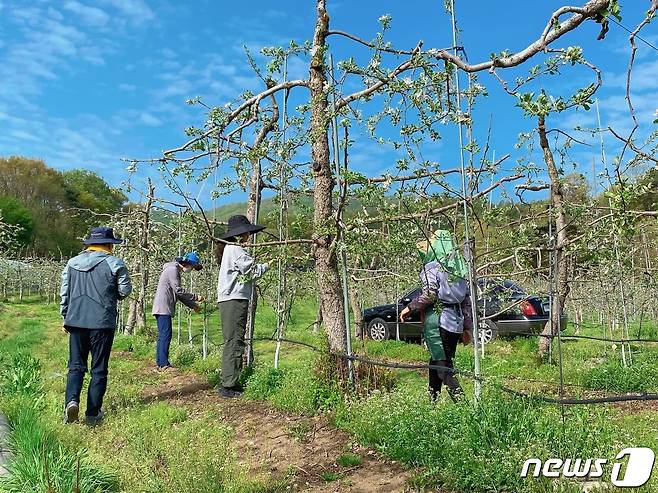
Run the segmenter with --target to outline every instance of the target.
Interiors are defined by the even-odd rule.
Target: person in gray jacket
[[[181,272],[189,272],[193,269],[200,271],[203,267],[196,252],[189,252],[182,257],[178,257],[172,262],[165,263],[159,280],[153,304],[152,313],[155,317],[158,329],[158,337],[156,349],[156,363],[159,370],[165,370],[172,367],[169,358],[169,352],[172,335],[172,318],[175,314],[176,301],[179,301],[189,308],[198,312],[200,308],[198,303],[204,301],[204,297],[194,294],[185,292],[181,285]]]
[[[245,243],[252,234],[261,231],[266,227],[250,223],[245,215],[236,215],[229,218],[227,232],[219,238],[229,243],[223,243],[218,246],[220,267],[217,290],[217,299],[219,306],[224,343],[222,359],[220,395],[224,397],[239,397],[243,390],[239,384],[239,378],[242,367],[242,358],[245,346],[244,340],[250,299],[254,280],[263,275],[269,268],[267,263],[257,264],[247,250],[236,242]]]
[[[90,237],[84,240],[85,250],[69,260],[61,276],[61,300],[60,313],[64,317],[63,328],[69,335],[69,350],[68,373],[65,400],[65,421],[69,424],[78,420],[80,397],[85,374],[88,370],[89,353],[91,353],[91,379],[87,395],[86,422],[91,425],[97,424],[103,417],[102,405],[107,386],[109,359],[117,321],[117,302],[131,294],[132,287],[127,268],[122,260],[112,255],[112,246],[123,242],[115,237],[112,228],[104,227],[91,228]]]

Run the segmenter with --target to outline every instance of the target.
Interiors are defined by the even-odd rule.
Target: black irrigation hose
[[[577,339],[592,340],[616,343],[629,343],[633,342],[640,343],[658,343],[658,339],[615,339],[593,336],[569,335],[564,335],[560,334],[559,336],[562,340],[569,339]],[[515,332],[509,335],[534,336],[548,338],[557,338],[559,334],[545,334],[537,333]]]
[[[541,395],[528,394],[491,381],[482,377],[478,377],[472,372],[439,365],[412,363],[396,363],[366,358],[359,356],[332,352],[305,342],[291,339],[281,338],[256,337],[244,340],[277,342],[279,340],[286,343],[303,346],[316,352],[376,366],[394,369],[438,370],[463,376],[477,381],[489,383],[503,391],[515,396],[539,402],[562,405],[584,405],[619,402],[640,401],[653,401],[658,400],[658,393],[646,393],[634,395],[615,395],[604,397],[580,399],[558,399]],[[522,381],[537,382],[536,380],[514,377]],[[559,385],[559,382],[540,382],[550,384]],[[575,384],[567,384],[567,386],[580,386]],[[592,390],[605,391],[605,389],[589,389]],[[588,336],[578,336],[584,339]],[[224,345],[220,342],[217,347]],[[541,334],[528,334],[532,336]]]
[[[283,338],[279,340],[282,342],[286,342],[291,344],[304,346],[314,351],[319,352],[325,352],[328,354],[332,354],[327,351],[317,347],[305,342]],[[253,338],[245,338],[244,341],[265,341],[276,342],[280,339],[273,337],[255,337]],[[224,342],[218,343],[213,342],[208,336],[208,343],[216,347],[220,347],[224,345]],[[192,343],[196,338],[200,337],[204,334],[198,334],[192,337],[188,343]]]
[[[373,360],[355,355],[349,356],[344,354],[334,353],[330,353],[348,360],[357,361],[366,364],[395,369],[412,369],[421,370],[426,369],[439,370],[447,373],[461,375],[473,379],[473,380],[484,381],[484,377],[477,377],[474,373],[445,366],[430,364],[408,363],[394,363],[378,360]]]
[[[278,342],[276,341],[286,342],[291,344],[303,346],[308,348],[316,352],[328,354],[333,354],[333,353],[318,347],[312,345],[312,344],[301,341],[293,340],[284,338],[278,339],[274,337],[255,337],[257,338],[245,339],[245,341],[251,340],[252,341],[263,341]]]
[[[531,400],[547,403],[563,405],[583,405],[604,403],[634,401],[649,401],[658,400],[658,394],[649,393],[645,393],[637,395],[616,395],[598,398],[576,399],[557,399],[540,395],[535,395],[522,392],[515,390],[503,385],[492,382],[482,377],[478,377],[471,372],[435,365],[391,363],[368,359],[357,356],[337,355],[352,360],[362,362],[368,364],[390,368],[419,369],[435,369],[461,375],[483,382],[490,383],[505,392],[516,396]],[[520,380],[527,381],[531,380],[519,378]],[[555,385],[560,384],[555,381]]]
[[[548,403],[563,405],[582,405],[606,403],[634,401],[653,401],[658,400],[658,394],[652,393],[646,393],[635,395],[616,395],[604,397],[583,399],[558,399],[537,395],[533,395],[518,391],[502,385],[495,385],[502,390],[515,396]]]

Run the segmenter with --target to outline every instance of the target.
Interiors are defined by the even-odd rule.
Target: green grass
[[[658,415],[648,410],[635,412],[631,418],[625,409],[608,405],[566,407],[564,427],[560,407],[512,397],[487,384],[481,406],[476,410],[470,401],[455,406],[445,398],[431,406],[425,392],[426,380],[425,372],[397,371],[399,377],[395,391],[391,393],[375,392],[369,397],[344,400],[338,396],[323,406],[303,406],[304,412],[330,411],[337,426],[351,433],[361,442],[374,447],[389,457],[421,468],[412,483],[420,488],[440,486],[459,491],[517,491],[521,492],[580,491],[580,486],[569,482],[551,483],[547,481],[520,480],[520,468],[526,459],[532,457],[601,457],[611,459],[625,446],[648,446],[658,450]],[[565,382],[576,385],[566,387],[568,395],[584,397],[610,392],[658,391],[658,348],[651,345],[633,347],[634,365],[628,368],[623,367],[619,348],[607,343],[584,340],[563,340],[561,346]],[[537,338],[500,338],[486,347],[482,365],[483,374],[490,380],[531,394],[558,395],[559,370],[557,343],[554,347],[551,364],[540,363],[537,357]],[[300,410],[290,403],[309,402],[309,388],[315,385],[316,373],[309,369],[318,356],[303,348],[284,346],[280,370],[272,369],[273,346],[264,342],[257,350],[259,365],[249,381],[247,396],[267,400],[282,408]],[[428,355],[419,344],[391,341],[379,342],[354,341],[353,350],[377,359],[426,363]],[[472,347],[459,346],[455,366],[471,372],[475,366]],[[323,342],[299,324],[288,328],[287,336],[294,339],[301,338],[319,345]],[[583,335],[600,335],[601,327],[585,326],[579,332]],[[460,377],[468,395],[473,393],[472,380]],[[658,489],[654,478],[642,491],[653,491]],[[574,328],[569,328],[563,335],[573,334]]]
[[[0,491],[15,493],[50,491],[55,492],[118,492],[118,481],[116,476],[90,461],[83,450],[71,447],[61,443],[53,430],[42,418],[41,414],[46,402],[40,362],[25,351],[37,344],[38,335],[43,336],[44,324],[22,320],[18,327],[18,332],[2,339],[2,349],[16,351],[12,353],[3,353],[0,359],[0,406],[7,416],[12,431],[10,445],[14,454],[14,459],[10,466],[11,475],[0,480]]]
[[[344,476],[344,474],[340,472],[330,471],[324,471],[320,473],[320,477],[325,481],[327,482],[331,482],[339,480]]]
[[[337,425],[354,434],[367,444],[397,460],[426,468],[433,482],[466,491],[524,491],[531,486],[519,476],[520,466],[529,457],[607,457],[614,442],[614,424],[608,421],[603,410],[592,408],[570,409],[565,428],[561,427],[560,410],[518,399],[513,399],[496,392],[485,392],[478,408],[466,401],[456,405],[443,403],[433,404],[421,393],[401,389],[391,394],[376,394],[339,407],[336,416]],[[538,482],[536,486],[541,489],[547,487],[547,483]]]
[[[49,491],[56,492],[109,493],[119,491],[119,482],[117,476],[90,460],[84,449],[77,449],[63,444],[52,430],[39,416],[39,411],[31,407],[32,402],[24,401],[9,416],[9,421],[12,431],[10,445],[15,455],[15,459],[10,466],[11,475],[0,481],[0,490],[9,493],[21,493]]]
[[[264,400],[281,409],[303,415],[326,413],[335,425],[353,435],[356,441],[373,447],[389,457],[417,467],[412,484],[420,489],[440,486],[450,490],[526,492],[576,491],[571,483],[550,483],[518,477],[522,463],[529,457],[601,457],[611,459],[625,446],[646,446],[658,451],[658,413],[633,407],[599,406],[566,407],[563,426],[560,408],[499,393],[494,386],[485,384],[482,404],[476,409],[470,400],[454,406],[445,397],[431,405],[426,394],[426,372],[396,370],[394,391],[344,396],[322,379],[326,359],[302,346],[283,344],[278,369],[273,367],[276,344],[270,341],[255,341],[256,365],[242,376],[247,385],[246,398]],[[53,437],[54,443],[69,456],[80,457],[86,476],[116,480],[121,491],[275,491],[286,483],[248,479],[236,466],[231,447],[231,430],[222,426],[211,412],[191,416],[185,409],[164,403],[145,404],[138,398],[145,385],[159,382],[160,375],[146,370],[153,357],[153,341],[146,335],[116,337],[114,349],[128,355],[113,359],[107,400],[108,418],[103,427],[91,431],[81,426],[65,426],[60,423],[66,359],[66,336],[58,332],[59,320],[55,307],[26,303],[8,306],[0,315],[0,354],[6,354],[0,375],[4,395],[0,392],[0,410],[17,417],[12,402],[29,402],[40,416],[32,425]],[[633,366],[624,367],[619,347],[597,341],[565,340],[561,343],[564,377],[568,396],[589,396],[615,392],[658,392],[658,346],[633,344]],[[541,364],[537,359],[537,338],[499,339],[486,347],[481,367],[486,379],[524,392],[557,395],[560,373],[555,346],[552,364]],[[183,322],[183,344],[171,346],[174,362],[217,383],[221,358],[221,332],[216,311],[209,318],[209,358],[201,358],[200,337],[192,347],[187,342],[187,323]],[[427,362],[427,353],[418,343],[355,341],[354,350],[375,359],[416,362]],[[285,337],[324,347],[323,335],[308,330],[316,315],[315,302],[300,301],[295,307]],[[271,337],[277,319],[271,307],[259,306],[255,337]],[[459,346],[455,363],[457,368],[471,372],[475,364],[472,347]],[[347,452],[336,458],[341,467],[356,467],[362,458]],[[581,335],[602,335],[602,329],[594,325],[583,325]],[[201,333],[202,317],[193,315],[193,335]],[[472,383],[467,377],[460,377],[468,396],[472,396]],[[305,439],[302,426],[290,430],[291,435]],[[657,491],[655,478],[641,491]],[[335,482],[334,472],[328,471],[325,480]],[[26,401],[9,397],[24,392]],[[202,466],[208,462],[214,464],[211,472]],[[651,329],[644,324],[643,337]],[[574,333],[571,326],[564,335]]]
[[[350,453],[344,453],[337,458],[337,463],[341,466],[347,468],[359,466],[363,462],[362,458],[358,454]]]
[[[237,464],[232,446],[232,430],[221,423],[219,416],[211,411],[196,413],[192,420],[185,408],[164,402],[144,403],[139,395],[147,385],[157,384],[163,377],[152,370],[153,344],[141,336],[118,336],[113,350],[128,353],[113,357],[110,364],[110,378],[104,406],[107,416],[102,425],[92,429],[81,424],[63,425],[63,400],[66,372],[67,336],[59,330],[61,320],[54,305],[49,306],[28,302],[5,306],[0,315],[0,411],[9,417],[14,460],[10,465],[12,475],[0,483],[0,492],[71,493],[78,486],[80,492],[219,492],[270,492],[285,489],[286,482],[250,476]],[[81,408],[85,407],[86,388],[82,395]]]

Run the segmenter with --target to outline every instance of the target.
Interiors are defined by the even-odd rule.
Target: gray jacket
[[[159,279],[152,310],[152,315],[174,315],[177,300],[181,301],[183,304],[192,309],[196,307],[196,302],[199,298],[194,294],[188,293],[184,291],[181,285],[181,271],[178,262],[173,262],[165,263]]]
[[[64,326],[91,329],[115,329],[117,320],[117,302],[130,294],[132,290],[131,282],[126,266],[122,260],[107,253],[98,251],[84,251],[69,260],[61,275],[61,297],[60,312],[64,319]]]
[[[413,311],[421,311],[429,309],[435,309],[434,305],[440,302],[440,325],[444,330],[455,333],[462,333],[464,329],[472,331],[472,319],[470,291],[468,281],[461,279],[450,280],[448,274],[438,262],[432,261],[425,265],[420,274],[422,292],[407,306]]]
[[[217,301],[219,302],[237,299],[250,299],[252,290],[253,280],[262,276],[269,268],[268,264],[256,264],[251,256],[246,249],[238,245],[232,244],[227,244],[224,249],[219,273],[217,291]]]

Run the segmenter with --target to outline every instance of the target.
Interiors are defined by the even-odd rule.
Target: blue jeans
[[[158,331],[158,335],[156,351],[156,363],[158,367],[170,366],[169,356],[169,352],[172,335],[172,319],[171,315],[155,315]]]
[[[88,359],[91,352],[91,379],[88,390],[86,415],[92,417],[97,416],[102,407],[103,399],[107,386],[108,369],[110,354],[115,332],[113,329],[91,329],[67,327],[69,334],[69,352],[68,373],[66,389],[65,405],[72,401],[79,402],[85,374],[88,370]]]

